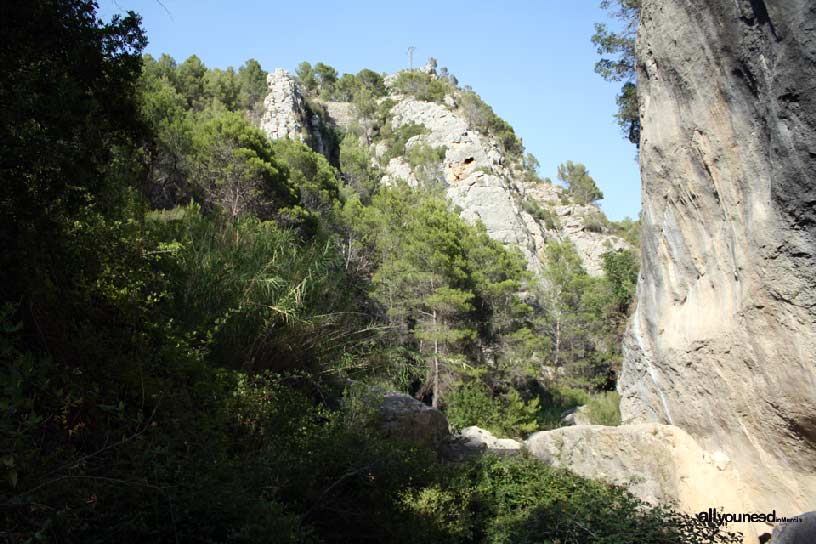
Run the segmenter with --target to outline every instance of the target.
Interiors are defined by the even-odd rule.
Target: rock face
[[[515,440],[507,438],[498,438],[488,431],[475,426],[470,426],[461,430],[459,434],[466,442],[468,446],[501,456],[509,456],[517,454],[521,451],[523,444]]]
[[[589,230],[583,217],[601,214],[597,206],[565,205],[562,201],[562,189],[548,182],[533,183],[523,181],[523,172],[506,157],[495,139],[471,127],[465,116],[456,106],[455,96],[448,95],[442,103],[421,101],[408,96],[396,94],[392,88],[389,98],[395,102],[389,114],[393,129],[411,123],[424,126],[429,133],[408,139],[406,149],[423,144],[436,148],[446,148],[444,159],[434,166],[452,203],[460,208],[462,217],[470,222],[483,221],[489,236],[504,243],[518,247],[526,257],[531,270],[540,270],[543,247],[548,239],[572,240],[589,274],[598,275],[602,272],[602,254],[630,247],[624,240],[607,232]],[[271,139],[290,138],[309,143],[317,151],[328,155],[323,142],[320,117],[309,112],[293,77],[283,69],[277,69],[268,76],[269,95],[265,98],[261,127]],[[413,185],[422,183],[423,176],[401,155],[384,164],[382,182],[388,184],[401,179]],[[350,128],[356,120],[352,103],[322,101],[330,125],[344,129]],[[376,166],[380,168],[379,159],[387,151],[381,142],[370,147]],[[551,215],[549,222],[531,211],[531,202]]]
[[[673,425],[641,424],[616,427],[589,425],[572,426],[533,434],[525,442],[526,449],[533,456],[554,466],[563,467],[579,475],[622,486],[642,500],[652,503],[675,503],[678,508],[689,513],[698,513],[712,507],[734,512],[752,511],[752,505],[743,499],[745,485],[733,469],[729,458],[722,452],[710,454],[702,450],[691,436]],[[728,525],[728,530],[742,532],[748,541],[756,538],[757,529],[747,524]]]
[[[793,515],[816,505],[816,175],[816,3],[810,0],[644,0],[639,38],[638,83],[642,121],[641,163],[643,186],[642,262],[637,306],[626,342],[622,377],[619,384],[624,422],[669,422],[686,430],[706,451],[724,451],[743,484],[745,493],[759,512],[774,509],[781,515]]]
[[[533,220],[527,223],[522,209],[523,187],[514,182],[512,173],[503,166],[504,158],[496,143],[486,136],[470,129],[466,120],[444,105],[416,100],[410,97],[400,97],[391,111],[393,128],[410,124],[423,125],[430,133],[409,139],[407,148],[425,143],[433,148],[446,147],[445,157],[439,167],[447,188],[447,195],[455,205],[461,207],[461,216],[469,222],[482,221],[491,237],[504,243],[518,246],[525,255],[533,270],[540,266],[537,256],[548,236],[546,228]],[[391,159],[385,170],[384,183],[400,178],[413,185],[420,183],[408,163],[400,158]]]
[[[433,148],[446,148],[445,156],[439,168],[444,179],[447,195],[453,204],[460,208],[462,217],[470,222],[481,221],[485,226],[489,236],[504,243],[518,247],[526,257],[532,271],[541,267],[541,253],[547,239],[572,240],[589,274],[597,275],[602,272],[602,254],[608,251],[625,249],[629,247],[622,239],[604,232],[589,232],[582,218],[589,213],[601,214],[596,206],[561,205],[562,189],[546,182],[532,183],[522,181],[523,175],[502,152],[495,139],[472,128],[463,115],[450,105],[456,103],[452,98],[443,104],[421,101],[408,97],[395,95],[397,102],[391,111],[393,128],[413,123],[424,126],[430,133],[411,138],[405,146],[409,148],[415,145],[426,144]],[[420,183],[408,163],[400,158],[394,158],[386,165],[384,182],[388,183],[399,177],[413,185]],[[549,212],[554,218],[551,224],[530,212],[530,202]],[[374,153],[377,157],[385,151],[382,147],[374,147]]]
[[[382,425],[387,432],[402,439],[428,445],[438,444],[449,436],[448,422],[443,413],[438,410],[428,406],[408,395],[395,392],[385,392],[380,407],[380,413],[382,417]]]
[[[305,119],[305,111],[302,97],[292,76],[281,67],[267,75],[267,83],[269,91],[264,101],[264,112],[261,119],[261,128],[271,139],[288,138],[295,140],[304,141],[303,129],[304,123],[310,121]]]

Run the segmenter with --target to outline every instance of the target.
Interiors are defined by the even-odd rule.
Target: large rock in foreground
[[[712,508],[723,508],[730,512],[753,512],[755,506],[747,501],[744,493],[745,485],[733,469],[729,458],[722,452],[711,454],[703,451],[693,438],[681,429],[670,425],[641,424],[615,427],[592,425],[579,425],[535,433],[526,440],[526,449],[533,456],[551,465],[565,468],[583,477],[601,480],[624,487],[640,499],[652,503],[672,503],[681,511],[694,515]],[[754,524],[734,524],[728,526],[727,530],[742,532],[748,542],[756,542],[757,535],[768,531],[771,527]]]
[[[816,4],[811,0],[643,0],[639,40],[638,82],[642,127],[641,164],[643,188],[642,261],[637,310],[630,325],[620,386],[624,422],[668,422],[684,429],[706,450],[726,452],[758,511],[775,510],[785,516],[812,509],[816,501],[816,190]]]

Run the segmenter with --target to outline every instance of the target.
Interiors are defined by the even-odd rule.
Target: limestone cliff
[[[446,194],[467,221],[482,221],[491,237],[504,243],[517,246],[525,255],[532,271],[541,266],[541,253],[547,239],[572,240],[589,274],[598,275],[602,270],[602,255],[608,251],[629,248],[627,243],[604,227],[590,226],[585,218],[602,216],[596,205],[577,205],[564,198],[563,189],[547,181],[527,181],[518,160],[511,160],[493,137],[472,127],[456,103],[458,90],[446,96],[442,102],[430,102],[403,95],[391,88],[387,97],[394,104],[387,115],[393,130],[410,123],[424,127],[425,133],[410,138],[405,146],[406,151],[423,144],[435,149],[445,148],[444,157],[434,167],[446,188]],[[287,137],[311,143],[319,151],[324,153],[317,118],[310,113],[293,77],[279,68],[268,76],[269,91],[260,127],[273,139]],[[411,184],[421,183],[419,174],[403,154],[383,161],[385,142],[371,141],[370,147],[373,163],[381,171],[383,183],[388,184],[399,178]],[[341,129],[348,128],[357,121],[352,104],[347,102],[318,102],[326,113],[327,121]],[[394,76],[388,76],[385,81],[393,81]]]
[[[816,185],[816,4],[811,0],[644,0],[639,38],[638,84],[642,119],[643,245],[637,309],[631,321],[620,388],[624,421],[671,423],[689,432],[706,451],[723,451],[731,460],[756,508],[798,513],[816,506]]]

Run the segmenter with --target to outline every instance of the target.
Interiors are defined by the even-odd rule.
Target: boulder
[[[382,418],[381,423],[383,427],[389,434],[398,438],[426,445],[433,445],[438,444],[450,436],[446,416],[440,411],[430,407],[408,395],[396,392],[389,391],[384,393],[382,402],[379,408]]]
[[[461,430],[459,434],[470,447],[477,448],[489,453],[493,453],[502,456],[511,456],[519,453],[523,447],[523,443],[509,438],[498,438],[488,431],[477,426],[470,426]]]
[[[578,425],[534,433],[525,442],[525,448],[533,456],[553,466],[565,468],[583,477],[600,480],[624,487],[643,501],[651,503],[673,503],[679,510],[691,515],[721,507],[730,512],[754,512],[756,507],[744,495],[745,486],[722,452],[712,454],[703,450],[688,433],[672,425],[642,424],[620,426]],[[744,533],[747,542],[756,542],[756,535],[768,529],[764,524],[731,524],[726,529]]]

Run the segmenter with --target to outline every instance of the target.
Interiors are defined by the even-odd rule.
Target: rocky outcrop
[[[816,505],[816,197],[816,4],[811,0],[644,0],[639,40],[638,82],[642,128],[641,164],[643,185],[642,256],[637,309],[630,325],[620,386],[623,421],[672,423],[688,432],[704,450],[725,452],[747,498],[759,512],[774,509],[781,515],[793,515]]]
[[[672,425],[642,424],[616,427],[581,425],[534,433],[525,441],[525,448],[533,456],[551,465],[565,468],[583,477],[598,479],[624,487],[640,499],[650,503],[674,504],[679,510],[694,514],[712,508],[722,508],[730,512],[753,512],[753,504],[745,501],[744,492],[745,486],[738,473],[734,471],[729,457],[722,452],[709,453],[701,449],[694,439],[684,431]],[[744,524],[730,524],[727,530],[742,532],[748,541],[755,541],[758,531],[764,532],[768,528]]]
[[[421,125],[428,130],[427,134],[413,137],[405,147],[426,144],[433,148],[445,148],[445,156],[439,167],[444,177],[447,195],[453,204],[461,209],[461,216],[470,222],[481,221],[492,238],[517,247],[524,253],[532,270],[538,270],[541,265],[542,249],[548,239],[569,240],[573,242],[589,273],[595,275],[602,273],[602,254],[608,251],[625,249],[629,246],[620,238],[604,232],[592,232],[587,229],[584,218],[588,213],[601,214],[596,206],[561,205],[562,189],[548,182],[530,183],[522,181],[524,176],[502,151],[495,139],[472,128],[460,112],[449,104],[420,101],[410,97],[396,96],[397,102],[391,111],[391,121],[394,128],[409,124]],[[412,184],[419,183],[410,166],[402,159],[394,158],[385,167],[385,184],[399,177]],[[552,224],[532,214],[524,204],[527,199],[557,217]],[[385,151],[381,146],[375,146],[374,154],[379,157]]]
[[[379,409],[382,420],[381,424],[387,433],[404,440],[429,445],[439,444],[449,436],[449,432],[447,419],[441,411],[430,407],[408,395],[390,391],[384,393]]]
[[[279,68],[267,75],[268,93],[264,101],[264,112],[261,119],[261,129],[272,139],[287,138],[304,141],[303,127],[312,120],[306,118],[303,99],[294,79],[286,70]]]
[[[461,430],[458,434],[466,443],[470,447],[501,456],[509,456],[517,454],[521,451],[523,444],[515,440],[507,438],[498,438],[488,431],[475,426],[469,426]]]
[[[519,168],[503,153],[496,139],[473,128],[456,105],[456,97],[449,95],[440,103],[421,101],[398,93],[392,88],[388,98],[396,102],[389,114],[392,128],[413,124],[424,126],[428,133],[410,138],[405,149],[422,144],[446,150],[444,159],[432,168],[446,185],[447,195],[468,222],[483,222],[489,236],[504,243],[518,247],[526,257],[531,271],[539,270],[542,263],[542,250],[548,239],[572,241],[590,275],[602,274],[602,255],[609,251],[629,248],[624,240],[607,232],[589,229],[585,218],[589,215],[601,215],[597,206],[566,205],[562,200],[562,189],[548,182],[527,182]],[[330,155],[324,144],[322,122],[344,130],[352,128],[357,121],[354,108],[350,102],[317,101],[326,114],[324,120],[310,110],[300,92],[294,78],[282,68],[268,74],[269,93],[265,100],[260,126],[271,139],[288,138],[306,142],[319,152]],[[383,167],[382,182],[387,185],[400,178],[413,185],[423,183],[422,178],[402,155],[391,159]],[[385,143],[372,144],[371,149],[377,167],[386,150]],[[530,202],[551,214],[548,221],[531,212]],[[388,85],[394,78],[385,78]]]

